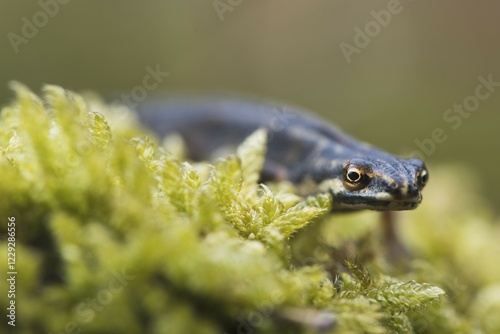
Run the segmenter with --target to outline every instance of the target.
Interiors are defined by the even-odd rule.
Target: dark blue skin
[[[208,98],[195,99],[191,98],[171,98],[142,104],[139,109],[139,117],[146,126],[162,137],[171,133],[178,133],[184,138],[191,158],[195,160],[211,160],[220,149],[234,148],[253,132],[259,128],[265,128],[268,132],[267,154],[261,177],[262,181],[287,179],[297,185],[301,194],[306,195],[321,192],[329,192],[333,198],[333,209],[338,211],[367,209],[378,210],[406,210],[416,208],[422,200],[421,191],[427,182],[428,173],[423,162],[418,159],[402,159],[358,141],[342,133],[339,129],[298,109],[253,100],[232,98]]]

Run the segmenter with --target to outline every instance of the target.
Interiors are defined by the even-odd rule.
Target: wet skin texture
[[[418,159],[402,159],[347,136],[334,126],[299,109],[266,102],[233,98],[170,98],[141,104],[138,112],[141,122],[162,137],[172,133],[180,134],[186,142],[190,158],[194,160],[210,160],[233,149],[258,128],[265,128],[268,132],[268,140],[265,164],[261,176],[262,181],[287,179],[297,185],[301,194],[306,195],[321,192],[329,192],[333,198],[333,211],[347,211],[367,209],[378,210],[407,210],[416,208],[422,200],[421,192],[428,180],[428,172],[423,162]]]

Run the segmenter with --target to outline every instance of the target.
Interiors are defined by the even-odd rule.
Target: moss
[[[230,333],[309,333],[320,332],[343,333],[442,333],[499,332],[500,325],[495,315],[500,308],[499,269],[494,264],[500,253],[497,242],[500,230],[486,207],[467,196],[467,188],[453,189],[453,179],[461,174],[449,176],[450,167],[436,172],[427,195],[446,199],[426,204],[410,215],[402,216],[400,236],[417,257],[401,268],[387,258],[375,213],[344,216],[329,215],[330,197],[324,194],[302,199],[295,195],[293,186],[287,183],[258,185],[258,175],[263,163],[266,133],[260,129],[242,143],[236,153],[211,165],[207,162],[194,164],[181,160],[182,144],[175,138],[160,144],[135,122],[133,113],[117,107],[110,107],[92,98],[86,99],[55,86],[45,86],[42,99],[20,84],[13,84],[16,100],[2,110],[0,122],[0,212],[16,219],[16,328],[19,332]],[[9,301],[2,297],[0,305],[5,311]],[[6,252],[1,252],[1,263],[7,263]],[[7,249],[7,240],[3,237],[0,247]],[[0,226],[2,235],[8,231],[5,223]],[[11,329],[4,320],[1,325],[4,330]]]

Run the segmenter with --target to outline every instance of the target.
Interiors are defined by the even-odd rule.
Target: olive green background
[[[150,95],[168,91],[207,92],[236,92],[285,101],[320,113],[357,137],[398,154],[406,155],[418,148],[415,141],[430,138],[434,129],[441,128],[447,137],[426,159],[430,166],[437,164],[464,166],[474,170],[480,183],[479,193],[499,209],[500,199],[500,86],[456,129],[442,119],[445,111],[474,93],[480,76],[500,81],[500,3],[489,0],[471,1],[438,1],[400,0],[400,13],[391,16],[391,22],[377,34],[348,63],[339,45],[343,42],[353,45],[357,27],[363,30],[374,18],[370,12],[387,9],[391,1],[324,1],[283,0],[277,1],[223,0],[214,2],[231,7],[219,17],[212,1],[85,1],[71,0],[54,8],[55,0],[42,1],[55,13],[43,23],[42,5],[36,1],[0,1],[0,104],[6,104],[11,97],[7,82],[17,79],[37,91],[44,83],[57,84],[76,91],[91,89],[105,96],[119,92],[130,92],[137,86],[142,86],[147,66],[171,73]],[[13,33],[21,36],[26,20],[33,23],[35,19],[42,20],[37,32],[15,50],[9,38]]]

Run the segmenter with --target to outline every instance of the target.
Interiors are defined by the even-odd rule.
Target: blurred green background
[[[8,103],[12,95],[8,88],[9,80],[21,81],[37,91],[45,83],[57,84],[76,91],[91,89],[105,96],[119,92],[131,92],[136,86],[142,86],[148,67],[171,73],[150,94],[158,94],[164,91],[209,92],[236,92],[280,100],[310,109],[327,117],[352,135],[398,154],[406,155],[418,148],[416,141],[430,140],[433,130],[440,127],[446,136],[425,159],[433,168],[433,164],[460,164],[472,169],[480,182],[478,193],[500,210],[500,129],[500,87],[496,87],[468,117],[446,122],[443,117],[448,109],[474,95],[481,76],[500,82],[500,3],[490,0],[470,1],[393,1],[307,1],[297,0],[265,1],[233,0],[201,1],[103,1],[51,0],[15,2],[2,0],[0,7],[0,104]],[[357,48],[348,61],[340,46],[348,44]],[[389,22],[382,25],[375,20],[374,11],[387,21],[388,8],[394,10]],[[362,32],[368,27],[371,37],[359,37],[358,27]]]

